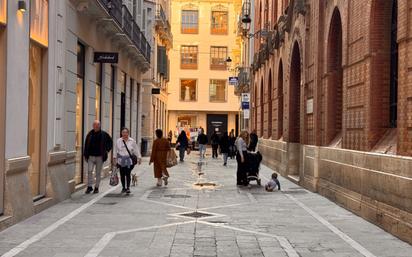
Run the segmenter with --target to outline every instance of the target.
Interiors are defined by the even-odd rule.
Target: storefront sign
[[[160,88],[152,88],[152,95],[156,95],[160,94]]]
[[[95,52],[94,55],[94,62],[105,63],[118,63],[118,53],[108,52]]]
[[[244,102],[250,102],[250,93],[242,93],[241,97],[241,101]]]
[[[243,118],[245,119],[249,119],[250,117],[250,110],[248,109],[244,109],[243,112]]]
[[[232,85],[237,86],[238,84],[238,77],[229,77],[229,85]]]
[[[250,105],[249,102],[242,102],[242,106],[241,106],[243,110],[248,109],[250,109]]]

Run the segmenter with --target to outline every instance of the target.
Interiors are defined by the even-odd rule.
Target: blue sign
[[[229,77],[229,85],[232,85],[237,86],[238,84],[238,77]]]
[[[249,102],[242,102],[242,110],[249,109],[250,109],[250,105]]]

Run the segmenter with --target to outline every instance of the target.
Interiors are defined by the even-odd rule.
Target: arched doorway
[[[277,91],[278,103],[278,139],[282,138],[283,134],[283,110],[284,112],[283,105],[284,97],[283,88],[283,64],[281,60],[279,64],[278,75]]]
[[[262,137],[264,134],[264,82],[262,77],[261,81],[260,90],[260,136]]]
[[[339,11],[336,7],[332,16],[328,38],[327,57],[327,73],[328,77],[327,84],[327,120],[326,139],[326,143],[329,144],[336,141],[340,141],[342,128],[343,99],[343,79],[342,56],[342,25],[341,16]]]
[[[293,47],[292,54],[291,65],[290,78],[289,111],[289,136],[288,141],[294,143],[300,143],[300,97],[301,75],[301,56],[299,46],[297,42],[295,42]]]
[[[272,97],[273,93],[272,80],[272,72],[270,69],[269,73],[268,84],[268,112],[267,133],[267,137],[270,138],[272,137],[272,114],[273,110],[272,105]]]

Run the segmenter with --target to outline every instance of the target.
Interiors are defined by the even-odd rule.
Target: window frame
[[[222,70],[226,71],[227,67],[226,58],[227,60],[228,54],[228,47],[226,46],[210,46],[210,57],[209,55],[210,61],[210,69],[213,70]],[[218,57],[220,53],[219,50],[220,49],[224,49],[222,48],[226,49],[226,53],[224,57],[223,55],[223,64],[217,64],[213,63],[213,54],[216,53],[212,50],[215,49],[217,49]]]
[[[198,79],[192,78],[180,78],[179,81],[179,101],[182,102],[190,103],[191,102],[197,102],[198,100]],[[182,99],[182,81],[184,81],[185,80],[191,80],[195,81],[195,98],[196,99],[187,101]]]
[[[199,32],[199,12],[198,10],[194,10],[182,9],[181,12],[181,20],[180,24],[181,34],[198,34]],[[184,21],[184,17],[196,17],[196,23],[192,23],[186,22],[187,18],[185,18],[185,23]],[[196,16],[192,15],[193,16],[185,16],[184,14],[185,12],[194,14],[195,12],[196,14]],[[192,27],[190,26],[188,28],[188,25],[197,25],[192,29]]]
[[[183,69],[198,69],[198,57],[199,53],[198,46],[196,45],[181,45],[180,48],[180,68]],[[187,48],[190,50],[191,48],[196,49],[196,53],[195,51],[196,57],[196,63],[183,63],[183,55],[185,54],[189,56],[189,55],[193,53],[189,52],[191,51],[183,52],[183,48]]]
[[[212,103],[226,103],[228,100],[228,85],[227,80],[223,79],[210,79],[209,82],[209,102]],[[224,81],[225,90],[225,94],[224,100],[212,100],[211,97],[211,91],[212,81]],[[218,84],[213,84],[216,85]],[[217,90],[216,91],[217,93]]]
[[[210,29],[210,33],[213,35],[228,35],[229,27],[229,13],[228,11],[218,10],[212,10],[211,13],[210,24],[211,22]],[[220,23],[213,23],[213,14],[215,13],[219,13],[226,14],[226,28],[222,29],[223,28],[217,28],[213,26]]]

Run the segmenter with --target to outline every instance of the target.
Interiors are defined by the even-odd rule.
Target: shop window
[[[209,93],[209,97],[210,102],[226,102],[227,98],[226,100],[227,91],[226,80],[210,80]]]
[[[28,153],[31,159],[29,170],[30,185],[32,196],[36,197],[42,194],[40,186],[41,182],[41,130],[42,96],[42,77],[43,55],[43,50],[37,45],[33,43],[30,43],[29,58],[30,63],[29,72],[29,106],[30,106],[28,115],[29,119],[28,126]]]
[[[30,38],[43,46],[48,46],[48,0],[31,0],[30,3]]]
[[[130,127],[129,125],[130,132],[130,136],[132,136],[132,125],[133,115],[132,117],[133,113],[133,106],[134,92],[133,94],[134,90],[134,79],[130,78],[130,107],[129,105],[130,109],[130,113],[129,111],[130,119]]]
[[[197,34],[198,32],[198,11],[196,10],[182,10],[181,30],[181,33],[186,34]]]
[[[210,55],[211,61],[210,59],[211,66],[209,67],[213,70],[226,70],[227,48],[228,47],[212,46],[211,49]]]
[[[224,35],[228,33],[228,12],[224,11],[212,11],[211,20],[211,33],[214,34],[222,34]]]
[[[197,116],[191,115],[179,115],[178,118],[178,122],[177,127],[184,128],[193,128],[197,127]]]
[[[182,79],[180,83],[180,100],[183,101],[196,101],[197,99],[197,81],[194,79]]]
[[[122,72],[121,73],[119,83],[121,87],[121,103],[120,108],[121,106],[120,113],[120,128],[124,128],[126,125],[126,82],[127,84],[126,75],[127,77],[126,73]]]
[[[8,1],[4,0],[0,0],[0,24],[5,24],[7,20],[7,6],[6,2]]]
[[[101,109],[102,103],[101,99],[102,95],[102,74],[103,64],[99,63],[97,63],[96,66],[96,91],[95,110],[96,120],[97,120],[101,121],[101,115],[102,111]]]
[[[83,160],[82,156],[83,142],[83,118],[84,114],[83,110],[84,102],[84,84],[85,62],[85,46],[78,42],[77,51],[77,73],[76,96],[76,116],[75,137],[76,141],[75,144],[76,156],[75,181],[76,184],[81,184],[83,181]]]
[[[181,69],[197,69],[198,65],[198,47],[196,46],[181,46]]]

